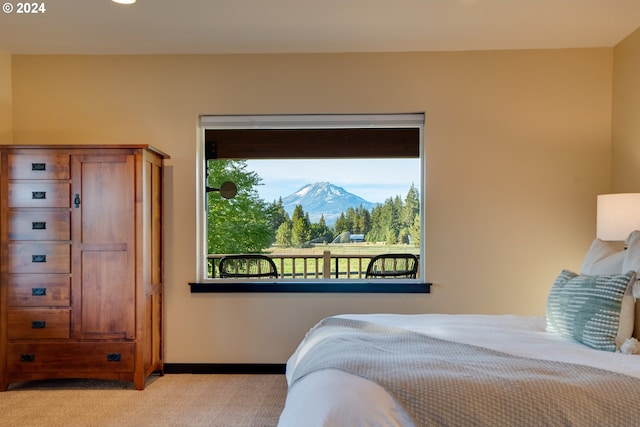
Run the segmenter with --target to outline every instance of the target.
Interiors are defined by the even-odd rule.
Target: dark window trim
[[[334,158],[419,158],[419,129],[414,127],[410,128],[397,127],[393,128],[376,127],[372,128],[299,129],[205,129],[205,160],[214,159],[278,159],[293,158],[297,159]]]
[[[343,281],[337,282],[318,281],[310,282],[285,282],[287,281],[253,283],[244,281],[224,282],[195,282],[189,283],[191,293],[241,293],[245,292],[264,293],[430,293],[431,283],[396,283],[381,280],[364,282],[348,283]]]

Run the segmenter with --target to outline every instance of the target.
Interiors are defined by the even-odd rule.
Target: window
[[[424,206],[422,145],[424,114],[390,114],[383,115],[207,116],[202,117],[198,165],[198,283],[192,283],[192,291],[314,291],[429,292],[424,277]],[[419,259],[416,278],[398,279],[367,279],[366,271],[373,256],[383,253],[410,253]],[[247,260],[246,254],[266,255],[277,269],[277,278],[248,279],[244,277],[229,278],[220,268],[220,259],[227,257],[223,270],[227,272],[229,255],[243,255],[242,259],[233,264],[236,273],[255,262]],[[389,261],[399,265],[404,261]]]

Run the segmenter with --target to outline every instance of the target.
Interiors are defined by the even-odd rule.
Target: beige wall
[[[9,144],[12,140],[12,88],[11,55],[1,50],[0,51],[0,144]]]
[[[613,120],[613,167],[612,172],[613,192],[640,192],[640,28],[616,46],[614,50]]]
[[[595,196],[611,188],[611,110],[613,49],[570,50],[381,54],[132,56],[13,56],[13,143],[150,143],[169,153],[166,188],[166,358],[169,363],[283,363],[309,327],[326,315],[348,312],[451,312],[543,314],[548,290],[561,268],[577,269],[595,233]],[[394,112],[426,112],[426,247],[427,279],[434,282],[431,295],[304,294],[190,294],[187,283],[195,279],[195,151],[199,114],[347,113],[389,113]]]

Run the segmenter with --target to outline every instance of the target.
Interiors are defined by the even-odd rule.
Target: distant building
[[[364,234],[351,234],[350,232],[346,231],[338,235],[331,243],[352,243],[365,242]]]

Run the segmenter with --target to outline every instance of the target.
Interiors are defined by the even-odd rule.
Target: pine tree
[[[358,233],[367,235],[371,228],[371,215],[369,211],[361,205],[356,209],[357,217],[357,221],[356,228]]]
[[[404,205],[401,218],[402,226],[408,228],[413,226],[416,215],[419,215],[420,209],[420,203],[419,194],[414,184],[412,184],[405,198]]]
[[[275,241],[276,244],[284,247],[288,247],[292,245],[292,225],[291,221],[287,219],[287,220],[282,223],[278,228],[276,232],[276,236]]]
[[[413,225],[409,228],[410,233],[412,240],[412,244],[417,247],[421,246],[420,245],[420,216],[419,214],[415,216]]]
[[[346,217],[344,212],[342,212],[339,217],[336,221],[334,225],[335,230],[335,234],[338,235],[346,231],[349,231],[349,227],[347,222]]]
[[[400,222],[400,226],[398,240],[401,243],[408,244],[413,242],[417,239],[419,242],[419,220],[418,223],[418,230],[415,229],[415,217],[419,218],[420,206],[419,195],[417,190],[413,184],[412,184],[405,198],[404,204],[401,209]]]
[[[331,229],[327,226],[323,214],[317,223],[312,223],[310,227],[311,233],[311,240],[315,242],[321,242],[328,243],[333,240],[333,233]]]
[[[283,205],[282,196],[276,201],[275,201],[268,206],[269,217],[268,220],[269,225],[275,236],[280,226],[287,221],[290,221],[290,218]]]
[[[301,205],[296,205],[293,212],[291,221],[292,223],[292,244],[295,246],[302,246],[307,243],[310,239],[311,234],[310,231],[310,226],[308,214],[306,216]]]

